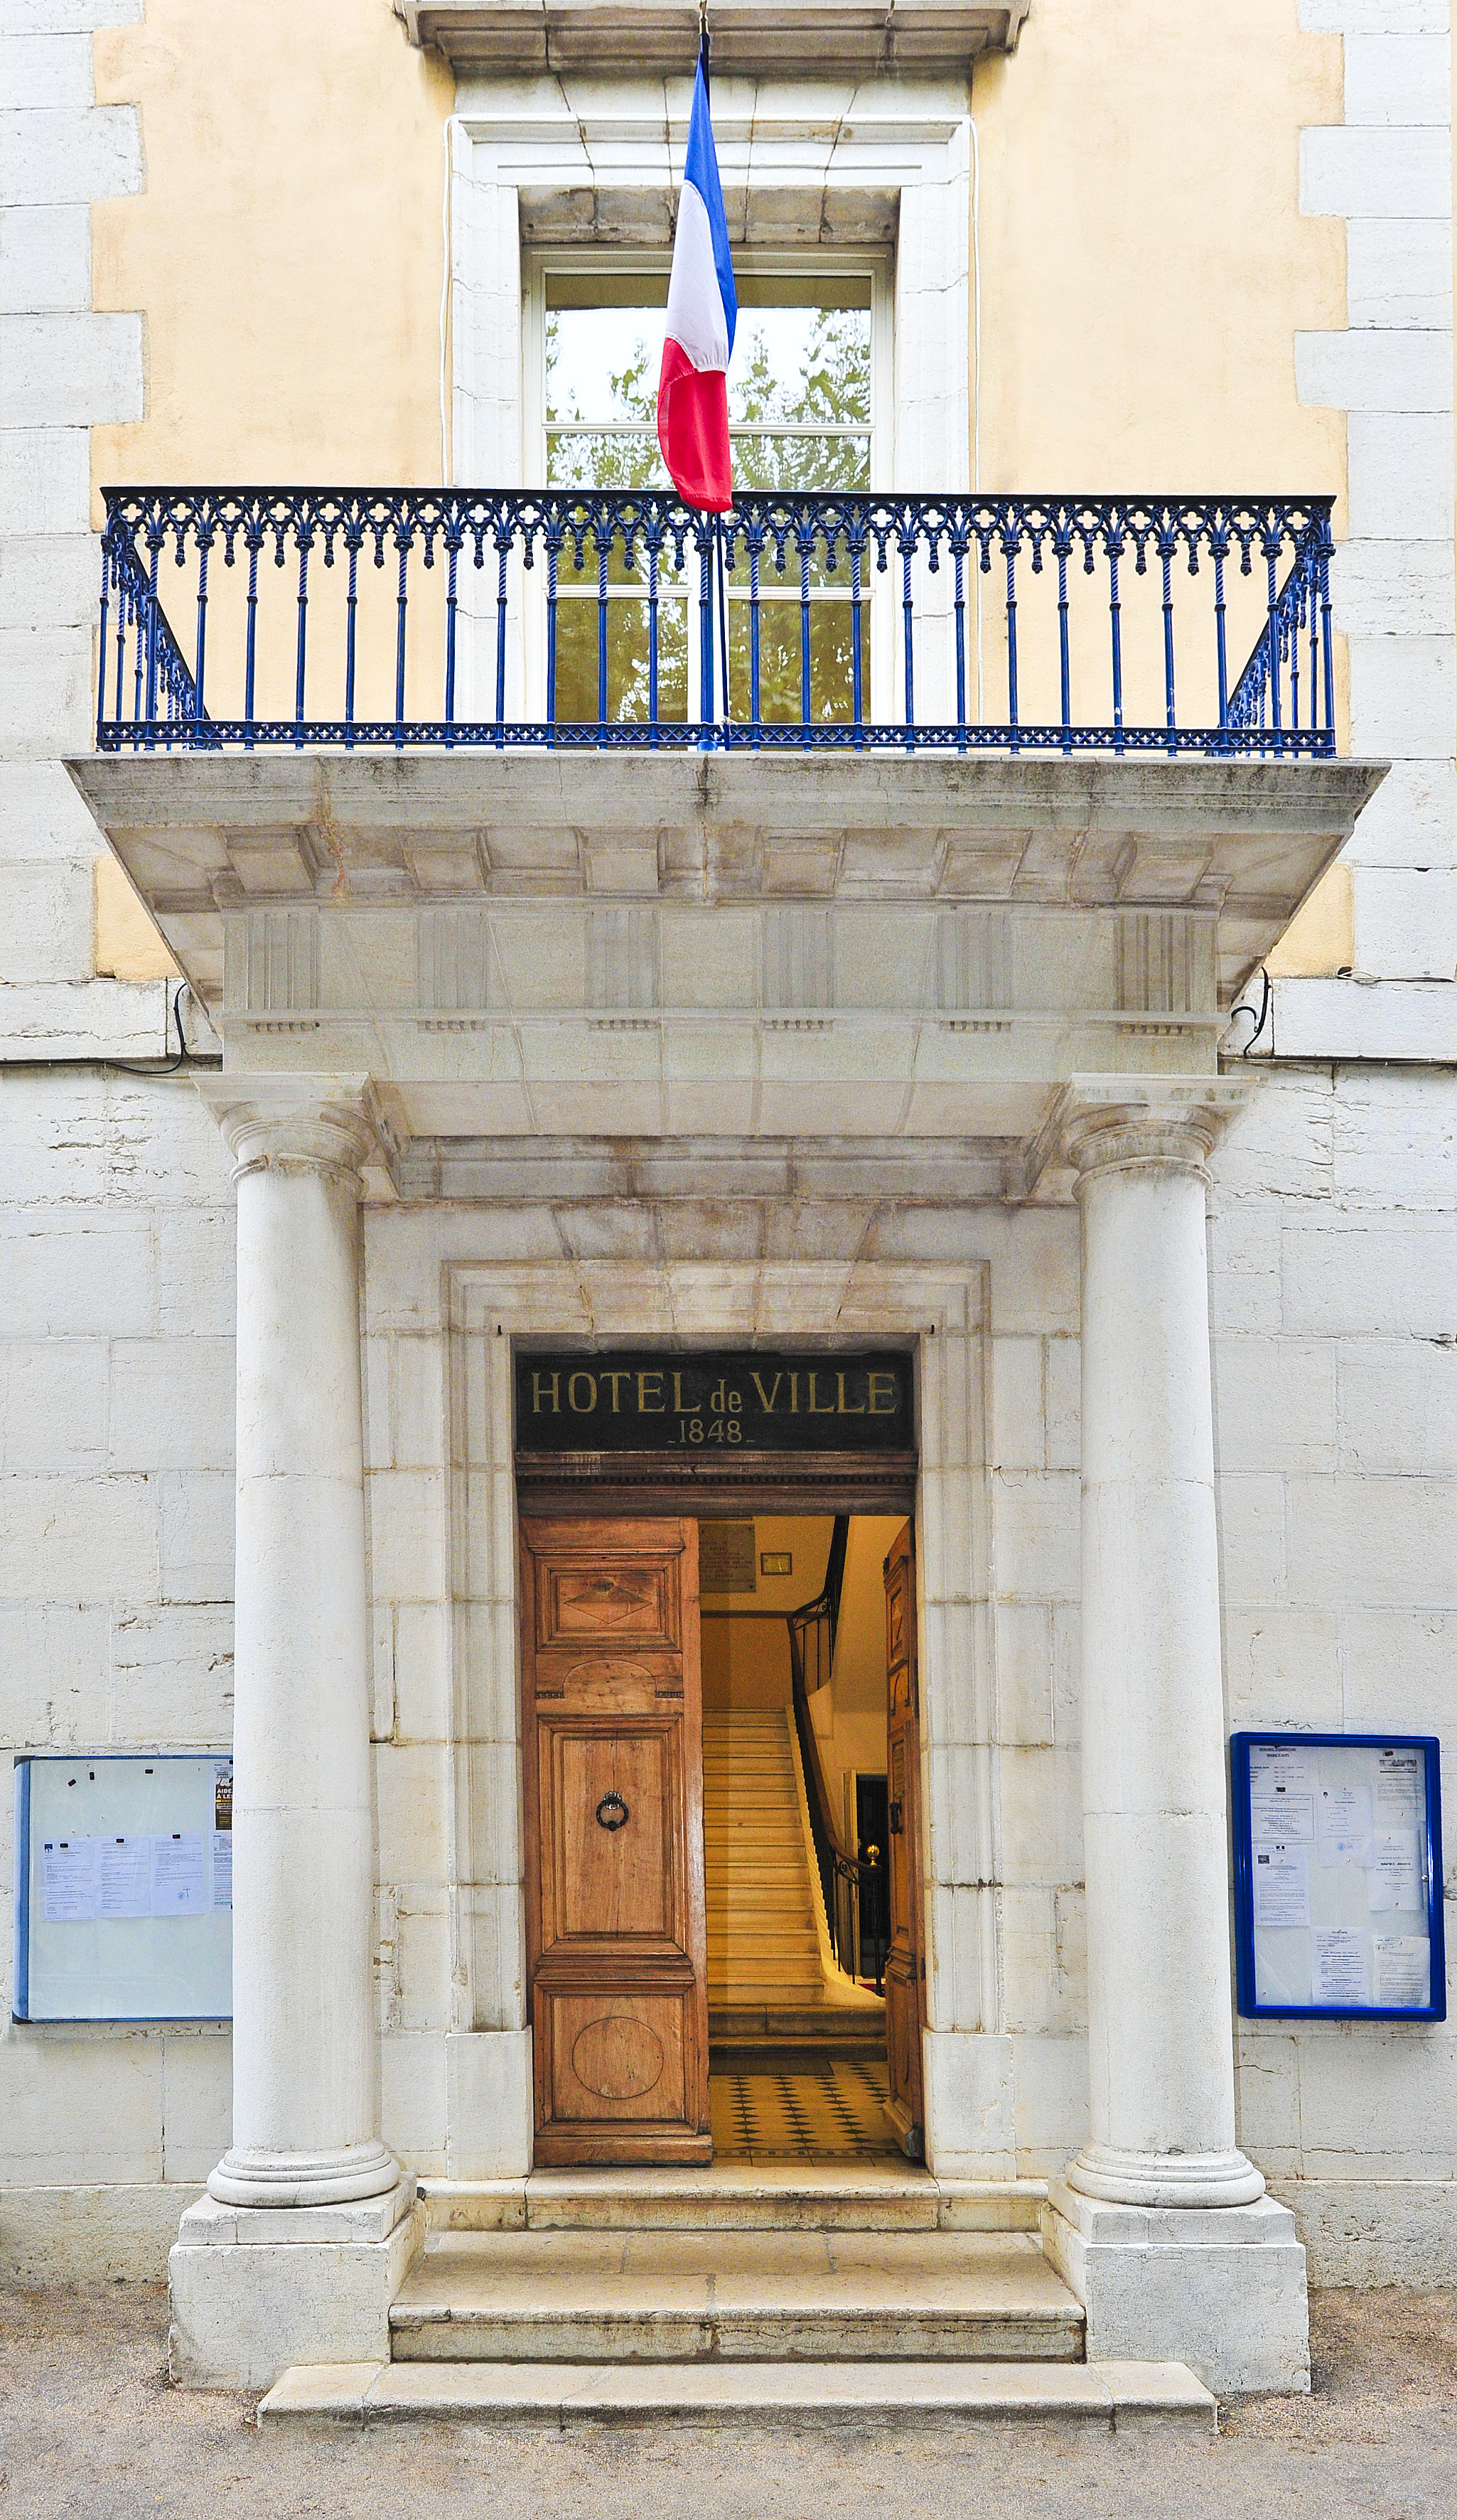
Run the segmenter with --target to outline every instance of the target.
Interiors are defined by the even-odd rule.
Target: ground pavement
[[[0,2520],[1452,2520],[1457,2513],[1457,2293],[1328,2292],[1311,2302],[1316,2386],[1311,2399],[1258,2402],[1226,2408],[1217,2441],[1147,2434],[1078,2436],[1065,2427],[944,2424],[934,2430],[573,2429],[420,2424],[369,2431],[257,2432],[251,2397],[172,2390],[163,2374],[167,2311],[160,2287],[120,2284],[0,2294]]]

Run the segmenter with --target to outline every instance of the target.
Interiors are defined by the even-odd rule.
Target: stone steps
[[[420,2181],[420,2194],[429,2230],[716,2230],[1036,2231],[1047,2185],[1036,2181],[942,2182],[921,2167],[888,2157],[826,2161],[721,2162],[705,2167],[536,2169],[523,2179],[480,2182]]]
[[[884,2002],[867,1993],[860,2002],[841,2004],[826,2002],[822,1980],[811,2003],[790,2005],[776,2001],[733,2003],[716,2000],[710,2003],[709,2029],[712,2048],[767,2045],[780,2049],[797,2046],[818,2049],[875,2042],[884,2052],[885,2017]]]
[[[716,1938],[720,1945],[741,1946],[750,1956],[755,1950],[770,1951],[779,1948],[807,1948],[817,1956],[817,1943],[811,1918],[788,1915],[771,1909],[755,1913],[710,1912],[707,1924],[711,1949]]]
[[[751,1992],[776,1982],[781,1992],[796,1987],[802,1996],[812,1996],[817,1956],[812,1949],[779,1948],[766,1955],[757,1946],[728,1951],[710,1940],[708,1948],[709,1965],[716,1995],[721,1981],[724,1991],[729,1994],[736,1984]]]
[[[1217,2403],[1182,2364],[858,2362],[642,2365],[384,2362],[310,2366],[287,2371],[258,2406],[259,2424],[372,2424],[432,2417],[479,2422],[542,2421],[557,2428],[617,2422],[816,2426],[838,2431],[858,2420],[912,2426],[1025,2420],[1059,2423],[1080,2436],[1151,2429],[1208,2435],[1216,2430]]]
[[[399,2362],[626,2363],[886,2360],[1059,2362],[1082,2359],[1083,2311],[1028,2234],[800,2229],[685,2231],[650,2229],[432,2233],[390,2313],[392,2360]]]

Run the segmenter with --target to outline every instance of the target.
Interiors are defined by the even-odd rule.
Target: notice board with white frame
[[[17,1759],[14,2017],[22,2021],[226,2019],[232,2012],[232,1759],[227,1753],[27,1756]]]
[[[1446,2017],[1439,1794],[1439,1745],[1435,1737],[1240,1732],[1232,1736],[1238,2001],[1242,2016],[1436,2021]]]

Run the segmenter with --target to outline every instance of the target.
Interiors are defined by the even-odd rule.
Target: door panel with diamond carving
[[[537,2162],[547,2164],[709,2160],[709,2129],[697,1530],[694,1520],[526,1520],[521,1525],[528,1947],[535,2060]]]

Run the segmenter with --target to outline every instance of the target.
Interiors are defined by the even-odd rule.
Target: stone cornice
[[[1029,1189],[1050,1174],[1072,1170],[1080,1187],[1092,1176],[1116,1169],[1171,1169],[1202,1174],[1216,1142],[1247,1102],[1253,1087],[1247,1078],[1076,1075],[1068,1080],[1031,1148],[1028,1165]]]
[[[1217,918],[1220,998],[1227,1003],[1337,852],[1386,773],[1377,764],[905,758],[604,755],[587,766],[577,758],[440,753],[369,756],[293,753],[88,756],[66,766],[205,1006],[221,1005],[223,913],[231,910],[308,904],[332,914],[451,904],[584,901],[719,907],[748,904],[1003,905],[1019,909],[1188,911]]]
[[[834,0],[710,0],[708,19],[715,68],[728,75],[965,77],[979,54],[1014,51],[1032,0],[868,0],[847,7]],[[692,77],[698,47],[699,17],[694,0],[394,0],[412,43],[439,50],[459,74],[514,77],[572,72],[643,78]]]
[[[360,1196],[364,1165],[388,1151],[388,1143],[371,1080],[363,1075],[233,1076],[225,1074],[197,1079],[199,1091],[235,1156],[234,1181],[262,1170],[318,1172],[341,1183]]]

